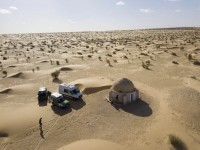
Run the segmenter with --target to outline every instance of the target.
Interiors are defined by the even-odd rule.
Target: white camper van
[[[81,99],[82,97],[82,95],[78,88],[76,86],[67,84],[65,83],[63,83],[59,85],[59,93],[63,95],[63,96],[70,97],[77,100],[77,99]]]

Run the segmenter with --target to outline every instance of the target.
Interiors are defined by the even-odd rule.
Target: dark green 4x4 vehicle
[[[64,109],[65,108],[69,108],[70,106],[70,102],[66,99],[64,98],[62,94],[58,93],[52,93],[50,98],[52,102],[53,105],[59,107],[60,107]]]

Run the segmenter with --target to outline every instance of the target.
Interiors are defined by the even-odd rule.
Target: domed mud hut
[[[123,78],[119,80],[115,83],[114,84],[111,88],[111,91],[109,92],[108,101],[110,101],[112,103],[119,103],[125,105],[134,101],[138,99],[139,97],[139,92],[135,87],[132,81],[126,78]]]

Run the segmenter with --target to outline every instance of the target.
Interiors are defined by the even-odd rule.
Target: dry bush
[[[100,56],[97,58],[101,61],[102,61],[101,56]]]
[[[39,72],[40,68],[38,65],[36,68]]]
[[[60,70],[55,70],[55,71],[51,73],[51,75],[53,78],[54,79],[58,79],[59,73],[60,75]]]
[[[178,55],[174,52],[172,52],[171,55],[176,56]]]
[[[107,63],[109,67],[113,67],[112,66],[110,62],[110,60],[106,59],[106,63]]]
[[[88,58],[92,58],[92,55],[88,55]]]
[[[67,58],[66,57],[65,61],[67,64],[69,62]]]
[[[28,61],[30,64],[30,57],[28,56],[26,60],[28,64]]]
[[[119,62],[115,59],[112,61],[115,63]]]
[[[56,61],[56,65],[60,65],[60,62],[58,61]]]
[[[4,76],[3,78],[7,77],[7,71],[4,70],[4,71],[1,72],[5,75]]]
[[[148,63],[145,61],[142,62],[142,66],[144,69],[151,70],[149,69],[150,63]]]
[[[82,53],[81,52],[77,52],[78,55],[82,55]]]
[[[3,56],[3,60],[7,60],[7,57]]]
[[[35,69],[33,67],[32,70],[33,74],[35,71]]]
[[[187,150],[187,146],[185,144],[178,136],[171,134],[169,136],[169,141],[172,146],[172,150]]]
[[[50,60],[51,65],[55,64],[54,63],[54,61]]]
[[[200,61],[196,60],[194,60],[193,63],[195,65],[200,66]]]
[[[173,64],[180,64],[176,61],[172,61]]]
[[[189,55],[186,55],[189,61],[193,60],[193,58],[192,54],[187,54]]]

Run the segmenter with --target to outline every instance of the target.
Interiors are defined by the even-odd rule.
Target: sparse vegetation
[[[149,67],[150,65],[151,64],[146,61],[144,61],[142,63],[142,67],[145,69],[150,70]]]
[[[110,62],[110,60],[106,59],[106,63],[107,63],[109,67],[113,67],[112,66]]]
[[[56,61],[56,65],[60,65],[60,62],[58,61]]]
[[[65,61],[67,64],[69,62],[67,58],[66,57]]]
[[[39,72],[40,68],[38,65],[36,68]]]
[[[58,79],[59,73],[60,75],[60,70],[55,70],[55,71],[51,73],[51,75],[53,78],[54,79]]]
[[[172,61],[173,64],[180,64],[176,61]]]
[[[7,77],[7,71],[3,70],[2,72],[4,75],[3,79],[4,78]]]
[[[171,52],[171,55],[176,56],[178,55],[174,52]]]
[[[7,60],[7,57],[3,56],[3,60]]]
[[[171,149],[174,150],[187,150],[187,146],[185,144],[178,136],[171,134],[169,136],[169,141],[172,147]]]

